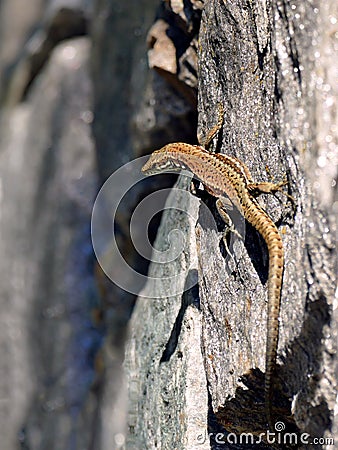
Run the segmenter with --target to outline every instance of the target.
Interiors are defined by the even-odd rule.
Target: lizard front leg
[[[223,233],[223,241],[226,251],[234,261],[233,255],[231,253],[227,243],[227,237],[229,233],[233,233],[239,237],[240,239],[244,240],[242,236],[234,226],[233,222],[229,215],[227,211],[233,208],[231,201],[225,197],[219,197],[216,202],[216,206],[217,210],[226,226],[225,230]]]

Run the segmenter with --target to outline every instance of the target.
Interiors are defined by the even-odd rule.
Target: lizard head
[[[142,172],[146,175],[152,175],[157,174],[163,172],[179,172],[185,169],[189,169],[185,156],[188,155],[191,159],[195,148],[198,146],[193,146],[189,144],[181,143],[171,143],[173,144],[168,144],[159,150],[154,151],[151,155],[149,159],[143,167]]]

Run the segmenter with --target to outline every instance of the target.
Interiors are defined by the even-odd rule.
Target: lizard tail
[[[278,231],[274,223],[266,213],[259,206],[256,202],[251,201],[251,203],[248,207],[245,216],[248,221],[253,224],[257,230],[262,236],[266,243],[268,248],[269,260],[268,285],[268,303],[267,326],[266,360],[265,379],[265,407],[269,428],[274,431],[274,423],[272,411],[272,382],[276,364],[279,330],[279,324],[278,320],[279,316],[281,291],[284,263],[284,254],[282,240]]]
[[[274,373],[276,365],[279,331],[279,324],[278,320],[279,316],[282,281],[284,262],[284,255],[282,241],[277,229],[273,223],[268,228],[267,232],[269,237],[267,244],[269,253],[268,297],[267,332],[266,357],[265,382],[265,408],[270,430],[274,430],[274,423],[272,411],[272,385]]]

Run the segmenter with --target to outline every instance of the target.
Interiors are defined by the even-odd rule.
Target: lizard
[[[279,318],[284,262],[284,252],[282,240],[277,228],[273,221],[257,201],[255,196],[260,193],[274,193],[279,190],[292,199],[293,198],[281,190],[286,181],[276,184],[269,182],[254,182],[247,166],[237,158],[218,153],[212,153],[206,150],[208,144],[221,126],[223,122],[219,120],[216,126],[208,133],[204,145],[193,145],[181,142],[168,144],[152,153],[142,170],[145,175],[151,175],[170,171],[179,172],[184,169],[192,172],[200,181],[208,193],[217,198],[216,205],[218,212],[225,223],[229,224],[229,218],[226,210],[229,206],[229,198],[242,215],[262,236],[267,246],[269,257],[268,284],[268,300],[265,381],[264,387],[265,399],[265,409],[269,427],[274,430],[272,411],[272,381],[276,366],[279,331]]]

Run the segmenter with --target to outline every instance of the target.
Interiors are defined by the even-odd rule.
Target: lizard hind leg
[[[276,192],[280,192],[284,195],[295,205],[295,199],[289,194],[282,189],[282,187],[288,184],[288,182],[285,178],[282,182],[277,183],[269,182],[265,182],[251,183],[247,185],[248,190],[254,193],[254,192],[259,194],[264,193],[268,193],[275,194]]]

